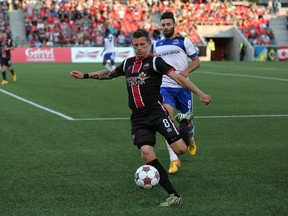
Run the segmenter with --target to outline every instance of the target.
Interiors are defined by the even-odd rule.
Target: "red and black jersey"
[[[150,54],[143,59],[138,59],[134,56],[125,60],[112,72],[109,75],[113,77],[113,75],[117,76],[122,75],[126,77],[126,81],[129,98],[129,106],[131,110],[135,111],[141,108],[148,108],[162,101],[162,97],[160,93],[160,88],[162,81],[162,76],[167,75],[172,71],[176,70],[164,61],[161,57],[157,57],[154,55]]]
[[[13,45],[12,39],[8,38],[5,40],[1,39],[0,42],[0,58],[2,58],[10,60],[11,56],[10,50],[6,51],[5,48],[9,48],[14,46]]]

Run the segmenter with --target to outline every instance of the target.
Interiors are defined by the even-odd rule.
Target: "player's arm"
[[[192,60],[192,61],[185,70],[181,71],[182,72],[178,73],[187,78],[191,72],[195,71],[196,69],[200,67],[200,60],[198,56],[196,56],[190,60]]]
[[[181,75],[185,77],[188,77],[190,73],[194,71],[198,68],[200,67],[200,59],[198,55],[197,48],[190,39],[186,37],[184,40],[184,44],[186,51],[187,57],[188,55],[191,60],[191,62],[186,69],[180,72]]]
[[[182,76],[178,74],[174,71],[172,71],[166,75],[170,76],[169,77],[176,81],[179,85],[183,86],[183,87],[188,89],[199,97],[201,101],[207,105],[211,102],[211,97],[203,92],[192,82],[188,80]]]
[[[71,76],[77,79],[91,79],[106,80],[115,78],[119,76],[121,76],[114,72],[116,71],[114,71],[102,70],[94,72],[87,73],[83,73],[79,71],[75,70],[70,73]]]

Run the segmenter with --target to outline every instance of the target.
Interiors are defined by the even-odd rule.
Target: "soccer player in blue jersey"
[[[176,23],[172,12],[164,12],[161,17],[161,29],[165,38],[155,43],[153,49],[154,53],[158,56],[160,56],[169,64],[175,68],[177,73],[186,78],[189,79],[189,74],[195,70],[200,66],[200,62],[196,48],[189,38],[180,36],[176,36],[175,29]],[[174,119],[174,110],[176,109],[180,112],[175,116],[175,120],[179,123],[180,134],[188,147],[188,151],[190,155],[196,155],[196,145],[194,137],[193,110],[193,97],[191,92],[181,86],[169,77],[164,75],[163,78],[160,92],[163,97],[163,104],[169,113],[170,118]],[[168,172],[172,174],[176,173],[181,164],[179,159],[168,144],[167,145],[170,157],[170,164]],[[190,64],[188,64],[188,57],[192,60]]]
[[[148,32],[142,29],[139,29],[133,33],[132,43],[136,56],[125,59],[121,64],[112,71],[104,70],[84,74],[76,70],[71,72],[72,76],[78,79],[82,79],[87,78],[103,80],[124,76],[127,88],[129,101],[129,106],[132,112],[130,120],[131,124],[131,131],[134,143],[140,151],[142,157],[146,164],[153,166],[160,172],[160,179],[159,183],[166,191],[170,196],[158,206],[165,207],[182,204],[182,197],[177,193],[169,179],[168,175],[165,169],[161,164],[158,159],[154,149],[156,142],[156,131],[163,135],[174,151],[178,154],[183,154],[187,151],[187,147],[175,125],[169,116],[162,103],[162,97],[160,93],[160,87],[162,80],[162,76],[165,74],[183,86],[196,94],[204,104],[209,104],[211,100],[210,96],[205,94],[193,83],[176,73],[174,67],[168,64],[160,57],[150,54],[151,43]]]
[[[114,70],[116,66],[115,65],[115,47],[114,36],[111,34],[109,29],[106,29],[105,31],[104,44],[104,48],[101,54],[101,56],[102,56],[104,52],[103,60],[103,64],[105,68],[109,71]],[[111,68],[110,66],[107,62],[109,60],[111,63]]]

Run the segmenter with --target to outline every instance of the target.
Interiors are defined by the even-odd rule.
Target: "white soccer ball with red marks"
[[[136,185],[144,189],[151,189],[156,186],[159,182],[160,178],[160,175],[157,169],[154,167],[150,165],[144,165],[140,167],[139,167],[135,173],[135,177],[134,177]]]

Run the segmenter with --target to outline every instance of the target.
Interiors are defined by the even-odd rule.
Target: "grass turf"
[[[143,164],[140,154],[131,141],[129,120],[82,120],[86,118],[129,118],[126,88],[123,78],[107,81],[85,80],[76,80],[69,77],[69,72],[73,69],[78,69],[84,72],[94,71],[103,67],[99,64],[13,64],[18,78],[16,83],[12,82],[10,74],[7,74],[9,85],[0,86],[0,137],[0,215],[26,215],[30,216],[49,215],[157,215],[228,215],[287,215],[288,192],[287,125],[288,90],[287,85],[288,80],[287,63],[231,62],[220,62],[208,63],[204,62],[198,71],[189,76],[199,87],[212,96],[212,103],[208,106],[202,105],[196,97],[194,101],[197,149],[197,157],[181,156],[182,165],[177,175],[170,176],[172,182],[184,199],[184,206],[160,209],[157,205],[166,199],[167,195],[160,186],[148,191],[140,189],[134,183],[133,175],[137,168]],[[169,163],[168,153],[163,138],[158,135],[156,149],[160,161],[167,167]],[[58,112],[77,120],[68,120],[60,116],[36,107],[8,95],[4,92],[9,92],[26,100]],[[259,117],[259,115],[278,115],[287,114],[283,116],[267,116]]]

